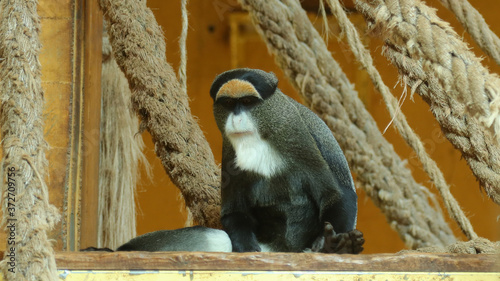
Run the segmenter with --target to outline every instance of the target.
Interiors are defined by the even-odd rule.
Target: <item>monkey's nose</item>
[[[235,126],[240,124],[242,123],[242,119],[241,116],[235,116],[233,119],[233,125],[235,125]]]

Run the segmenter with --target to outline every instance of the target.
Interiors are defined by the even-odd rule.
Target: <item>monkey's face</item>
[[[214,101],[213,111],[218,126],[223,135],[229,138],[247,136],[258,132],[258,125],[255,116],[261,116],[258,111],[264,110],[265,100],[274,94],[277,88],[278,81],[276,77],[273,73],[268,73],[261,70],[251,69],[235,69],[223,73],[215,78],[211,88],[210,94]]]
[[[257,127],[251,111],[263,101],[262,99],[255,89],[249,82],[236,79],[232,79],[222,86],[215,97],[214,106],[214,110],[215,116],[218,122],[219,128],[223,134],[231,140],[232,139],[250,136],[258,133]]]

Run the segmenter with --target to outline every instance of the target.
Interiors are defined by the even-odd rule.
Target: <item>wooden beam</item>
[[[458,272],[450,273],[434,272],[430,273],[424,272],[343,272],[329,271],[325,272],[305,271],[199,271],[136,271],[132,270],[110,271],[75,271],[65,270],[59,272],[60,279],[67,281],[105,281],[109,280],[132,281],[189,281],[193,280],[214,281],[231,281],[238,280],[261,281],[354,281],[498,281],[498,273],[487,273],[483,272],[475,273],[468,273]]]
[[[97,245],[98,213],[97,203],[98,201],[99,179],[100,131],[101,95],[102,40],[103,17],[97,1],[93,0],[84,0],[84,30],[83,55],[84,59],[83,64],[83,150],[81,155],[83,163],[81,194],[81,201],[80,248],[84,248]]]
[[[58,269],[77,270],[217,270],[240,271],[342,271],[377,272],[500,272],[500,268],[497,255],[487,254],[474,255],[460,254],[441,254],[419,253],[395,254],[353,255],[320,254],[312,253],[216,253],[194,252],[116,252],[112,253],[92,252],[81,253],[71,252],[61,252],[56,254],[56,261]]]

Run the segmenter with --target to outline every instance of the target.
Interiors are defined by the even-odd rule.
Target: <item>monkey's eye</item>
[[[247,97],[240,98],[239,101],[242,105],[247,106],[255,105],[255,104],[259,102],[259,98],[258,98],[254,96],[245,96]]]
[[[221,105],[227,108],[233,108],[235,106],[236,102],[236,100],[231,98],[220,98],[218,101]]]

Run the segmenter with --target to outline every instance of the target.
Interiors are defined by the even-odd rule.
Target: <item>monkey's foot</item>
[[[323,247],[318,251],[325,253],[350,254],[357,254],[363,251],[363,245],[365,241],[362,234],[359,230],[355,229],[347,233],[341,233],[337,234],[334,230],[332,225],[328,222],[325,222],[324,235],[324,240]]]

